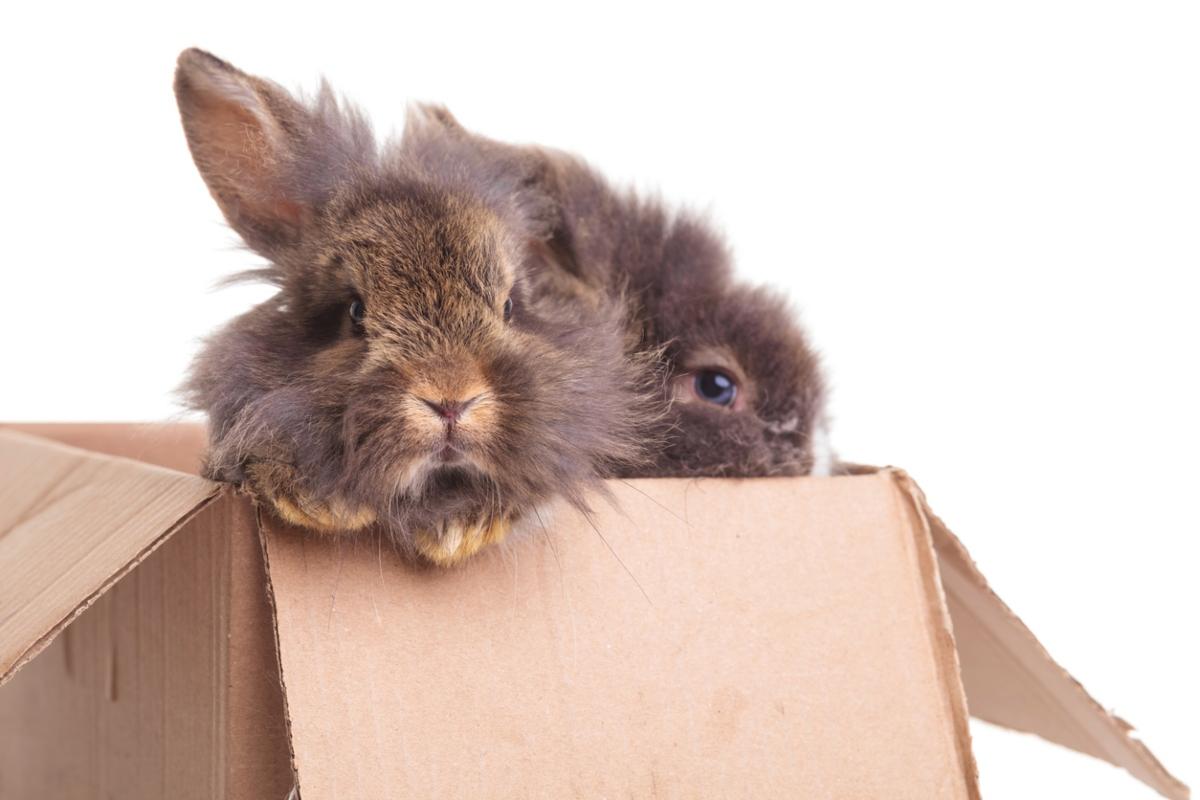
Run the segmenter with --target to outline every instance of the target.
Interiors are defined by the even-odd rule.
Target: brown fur
[[[675,476],[754,476],[807,474],[814,469],[814,447],[826,432],[826,387],[819,360],[785,301],[777,293],[736,281],[725,245],[706,223],[696,216],[668,211],[662,204],[618,190],[579,158],[543,148],[505,145],[466,132],[445,109],[426,109],[418,136],[426,150],[439,141],[456,152],[472,146],[493,167],[535,177],[534,184],[554,206],[551,235],[533,245],[531,260],[554,265],[562,274],[605,296],[626,298],[631,331],[641,347],[660,348],[668,377],[661,398],[665,445],[656,452],[653,465],[636,465],[623,474]],[[740,401],[727,409],[704,402],[692,389],[696,371],[717,368],[737,378]]]
[[[581,505],[587,487],[644,459],[643,444],[653,440],[659,408],[656,369],[643,348],[628,340],[627,304],[619,294],[583,290],[528,254],[532,242],[549,242],[557,209],[531,176],[466,146],[422,146],[430,120],[415,119],[404,146],[377,147],[361,115],[339,103],[327,87],[306,103],[205,53],[189,49],[179,59],[175,86],[185,132],[198,168],[231,226],[271,264],[252,275],[277,285],[279,292],[214,335],[199,355],[186,388],[189,403],[210,414],[212,438],[205,471],[213,478],[240,483],[291,521],[332,532],[376,523],[402,546],[440,563],[452,563],[502,536],[511,522],[555,495]],[[361,325],[348,313],[356,298],[366,305]],[[512,298],[511,322],[503,309]]]

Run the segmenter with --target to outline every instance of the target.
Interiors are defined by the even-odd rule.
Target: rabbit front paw
[[[366,508],[354,508],[336,501],[328,503],[321,503],[299,496],[294,498],[275,497],[272,502],[276,513],[283,519],[291,524],[325,533],[351,532],[367,527],[375,521],[376,517],[374,512]]]
[[[372,509],[354,505],[337,498],[317,500],[304,490],[291,467],[275,462],[258,462],[246,466],[246,487],[257,499],[270,505],[281,519],[296,526],[324,533],[338,533],[356,531],[375,523],[376,515]]]
[[[444,521],[434,529],[418,531],[413,538],[417,551],[428,561],[443,567],[455,565],[472,556],[485,546],[502,541],[512,529],[512,520],[501,517],[486,517],[480,518],[451,519]]]

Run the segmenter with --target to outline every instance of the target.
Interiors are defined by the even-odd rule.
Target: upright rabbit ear
[[[413,122],[414,118],[419,118],[430,124],[437,125],[446,131],[450,131],[463,135],[468,135],[466,130],[452,113],[444,105],[425,103],[410,108],[409,123]]]
[[[374,144],[369,127],[356,111],[340,108],[332,92],[324,85],[312,104],[302,104],[279,85],[244,73],[229,64],[199,49],[188,49],[179,56],[174,87],[188,144],[198,169],[229,223],[253,249],[270,258],[297,241],[321,204],[332,194],[338,182],[357,169],[367,168],[374,157]]]

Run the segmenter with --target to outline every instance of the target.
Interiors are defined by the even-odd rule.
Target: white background
[[[745,275],[787,288],[825,355],[834,381],[835,442],[845,458],[907,467],[1009,602],[1096,696],[1135,723],[1169,768],[1198,783],[1197,535],[1200,189],[1200,16],[1194,3],[997,2],[824,3],[779,11],[743,2],[710,10],[607,3],[588,10],[563,4],[432,8],[395,2],[373,9],[346,2],[258,11],[242,3],[193,3],[175,12],[160,6],[21,4],[8,8],[0,37],[3,312],[0,316],[0,419],[161,419],[178,412],[171,396],[201,335],[263,295],[260,289],[209,291],[215,280],[256,260],[236,247],[189,161],[170,90],[174,56],[194,44],[292,87],[312,88],[320,72],[368,109],[382,132],[398,126],[409,99],[444,100],[466,125],[496,137],[551,144],[583,153],[619,181],[660,188],[670,200],[708,209],[728,234]],[[1122,772],[1026,737],[978,725],[974,730],[986,797],[1151,797]]]

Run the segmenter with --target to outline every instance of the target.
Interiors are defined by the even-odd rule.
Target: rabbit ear
[[[200,49],[188,49],[179,56],[175,79],[175,92],[188,144],[197,167],[229,223],[253,249],[271,258],[296,241],[320,205],[327,200],[337,183],[357,168],[367,168],[374,156],[374,144],[369,127],[356,111],[341,109],[332,92],[324,85],[312,104],[303,104],[278,85],[247,74]]]
[[[418,118],[429,124],[440,126],[444,130],[464,135],[468,134],[456,117],[444,106],[439,104],[423,103],[410,108],[410,125],[414,118]]]

